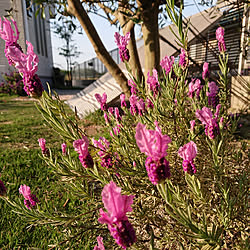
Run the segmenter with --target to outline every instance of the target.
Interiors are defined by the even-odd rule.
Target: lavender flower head
[[[43,156],[44,155],[45,156],[49,156],[49,151],[46,147],[46,140],[43,138],[39,138],[38,140],[40,148],[41,148]]]
[[[215,108],[219,101],[219,99],[217,95],[219,90],[219,88],[216,84],[215,82],[209,82],[208,84],[209,90],[210,91],[205,94],[208,96],[208,105],[209,105]]]
[[[183,163],[182,164],[184,172],[186,172],[190,174],[194,174],[196,173],[196,169],[194,164],[193,161],[197,154],[197,148],[196,144],[192,141],[190,141],[190,142],[186,144],[182,147],[180,147],[178,151],[178,155],[183,159]]]
[[[133,204],[133,200],[134,196],[132,195],[121,195],[121,188],[117,187],[115,183],[112,181],[105,186],[102,192],[102,200],[105,208],[108,212],[104,212],[101,208],[100,211],[100,217],[98,221],[103,224],[107,224],[111,235],[116,241],[116,243],[124,249],[131,246],[136,240],[135,230],[131,224],[128,220],[126,213],[132,211],[131,205]]]
[[[138,90],[137,91],[137,86],[135,82],[133,80],[129,79],[128,81],[128,85],[132,88],[130,89],[132,96],[134,94],[135,96],[136,94]]]
[[[194,130],[195,124],[195,120],[191,120],[190,123],[190,129],[192,133]]]
[[[35,73],[38,69],[38,64],[39,60],[37,55],[34,53],[32,44],[26,40],[27,48],[27,54],[24,54],[21,47],[17,42],[19,36],[19,32],[17,28],[16,22],[12,19],[15,29],[15,31],[12,29],[10,21],[9,22],[5,17],[2,21],[0,18],[0,36],[5,42],[5,55],[8,60],[9,64],[14,66],[19,72],[23,76],[24,88],[27,94],[35,98],[39,98],[42,94],[43,90],[44,90],[41,82],[39,78]]]
[[[23,195],[24,199],[24,203],[27,208],[30,209],[33,207],[35,207],[37,202],[39,202],[37,198],[34,194],[31,194],[30,187],[24,184],[25,185],[21,185],[19,189],[19,193]]]
[[[146,100],[147,105],[147,109],[153,109],[154,108],[154,104],[152,102],[148,97]]]
[[[156,97],[160,89],[160,85],[158,81],[158,73],[156,69],[153,69],[153,76],[150,76],[150,72],[148,72],[147,77],[148,75],[147,82],[149,85],[150,90],[153,92],[153,96]]]
[[[224,28],[220,27],[218,29],[217,27],[216,34],[216,38],[218,42],[218,47],[220,52],[224,53],[226,50],[226,48],[224,38]]]
[[[205,62],[204,61],[203,68],[202,76],[203,80],[204,80],[209,77],[210,73],[209,72],[209,63]]]
[[[150,181],[155,185],[166,179],[170,177],[170,170],[168,161],[164,158],[167,156],[167,151],[168,145],[171,141],[170,137],[166,135],[162,135],[161,129],[159,127],[157,122],[155,122],[156,130],[147,130],[145,125],[138,123],[136,128],[136,132],[135,139],[136,137],[136,142],[141,152],[146,154],[147,158],[145,164],[148,175]]]
[[[136,115],[138,112],[137,104],[138,100],[138,97],[136,95],[132,94],[129,99],[130,105],[130,112],[132,115]]]
[[[201,85],[201,81],[198,79],[194,80],[196,79],[191,79],[193,80],[189,83],[188,87],[189,89],[188,95],[190,98],[194,98],[195,94],[196,96],[197,100],[198,99],[200,94],[200,92],[203,86]]]
[[[107,94],[104,92],[102,96],[99,94],[95,94],[95,97],[98,102],[100,105],[102,111],[106,111],[107,109],[107,103],[106,105],[107,98]]]
[[[67,145],[64,143],[61,144],[62,154],[65,155],[68,153],[66,151]]]
[[[82,164],[82,165],[84,168],[93,167],[93,160],[91,156],[88,151],[89,142],[87,137],[85,136],[84,135],[82,139],[75,140],[73,143],[73,146],[75,150],[79,155],[79,159]]]
[[[186,67],[187,65],[187,53],[182,47],[181,49],[181,53],[179,57],[179,65],[182,67]]]
[[[175,59],[172,55],[172,57],[165,56],[160,63],[161,67],[165,70],[166,74],[170,73],[171,69],[172,70]]]
[[[2,196],[6,194],[7,190],[2,180],[0,180],[0,196]]]
[[[115,32],[114,37],[115,37],[115,41],[118,47],[119,51],[119,55],[122,62],[127,61],[129,61],[130,56],[129,54],[129,50],[127,48],[128,43],[130,39],[130,33],[128,32],[125,36],[121,36],[118,32]]]
[[[125,94],[121,94],[120,96],[121,104],[122,109],[123,107],[127,107],[127,105],[125,99],[125,97],[126,99]]]
[[[112,155],[108,153],[108,151],[110,143],[105,137],[100,137],[98,141],[94,139],[92,139],[93,145],[97,148],[101,150],[97,153],[101,159],[101,166],[105,168],[110,168],[112,167],[114,163],[112,159]]]
[[[6,52],[10,45],[11,46],[15,47],[18,49],[22,52],[22,48],[20,46],[17,42],[19,38],[19,33],[16,22],[15,22],[12,18],[10,22],[9,20],[4,17],[2,21],[1,16],[0,19],[0,36],[5,42],[5,54],[7,59],[10,66],[12,66],[14,63],[9,56],[6,55]],[[11,22],[12,20],[15,30],[12,29]]]
[[[103,238],[100,236],[97,237],[98,246],[96,245],[95,245],[93,250],[105,250],[105,248],[103,244]]]
[[[211,139],[215,139],[215,138],[219,133],[218,121],[219,105],[216,106],[218,107],[214,118],[212,112],[209,108],[205,107],[202,108],[202,110],[197,110],[196,113],[196,117],[201,121],[204,126],[205,124],[205,134]]]

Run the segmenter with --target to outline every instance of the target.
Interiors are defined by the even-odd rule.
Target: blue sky
[[[96,28],[104,44],[108,50],[111,50],[117,47],[114,41],[114,33],[118,31],[118,30],[115,26],[111,26],[108,21],[94,14],[90,14],[90,17]],[[73,59],[79,63],[81,63],[96,56],[93,48],[86,35],[83,30],[83,34],[75,34],[73,38],[73,43],[77,44],[78,50],[82,52],[78,58]],[[53,56],[54,66],[59,68],[66,69],[66,61],[64,57],[59,55],[59,51],[58,48],[62,46],[63,42],[52,31],[52,44]],[[185,7],[183,13],[185,17],[187,17],[194,14],[207,8],[207,7],[198,5],[198,9],[193,0],[189,0],[189,6]],[[137,32],[139,35],[139,30]]]

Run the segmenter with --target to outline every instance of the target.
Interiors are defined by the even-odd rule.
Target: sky
[[[103,18],[94,14],[90,14],[90,17],[96,29],[104,44],[108,51],[116,48],[117,47],[114,41],[114,33],[119,32],[117,26],[111,26],[109,22]],[[83,34],[73,34],[73,43],[77,45],[78,49],[81,53],[79,57],[74,59],[72,59],[78,63],[81,63],[90,59],[96,57],[96,55],[92,46],[86,35],[83,30]],[[59,50],[58,48],[62,47],[64,43],[63,40],[59,39],[57,35],[52,32],[52,47],[54,67],[58,67],[62,69],[66,69],[66,61],[64,57],[59,54]],[[183,14],[186,18],[187,17],[202,11],[207,8],[206,6],[196,5],[194,4],[194,0],[188,0],[185,2],[190,4],[184,7]],[[137,36],[141,35],[139,29],[137,29]]]

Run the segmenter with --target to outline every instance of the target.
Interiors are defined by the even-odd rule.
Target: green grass
[[[68,193],[63,191],[58,185],[57,178],[38,155],[41,154],[37,139],[41,137],[46,138],[46,144],[48,147],[60,150],[60,146],[62,142],[59,136],[54,133],[52,129],[46,127],[43,118],[36,108],[33,101],[29,100],[15,100],[16,96],[11,97],[6,95],[0,94],[0,166],[1,180],[5,183],[10,199],[16,201],[20,200],[23,201],[23,197],[19,194],[18,189],[21,184],[25,184],[31,187],[32,193],[36,194],[41,203],[45,200],[49,200],[52,205],[63,211],[69,211],[71,207],[74,207],[77,202],[70,200],[66,207],[63,206],[68,197]],[[53,245],[63,241],[63,237],[59,232],[60,228],[54,228],[51,226],[30,226],[22,218],[12,211],[4,201],[0,199],[0,249],[25,249],[29,248],[44,249],[49,249],[48,245]],[[76,244],[80,245],[72,240],[71,247]]]

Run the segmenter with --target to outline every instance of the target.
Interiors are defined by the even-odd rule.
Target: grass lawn
[[[31,187],[31,191],[36,194],[41,203],[45,200],[49,200],[52,205],[63,212],[70,212],[71,207],[79,205],[79,211],[82,211],[80,202],[70,199],[66,206],[64,205],[69,196],[67,192],[57,185],[57,178],[47,166],[40,158],[41,151],[38,144],[38,138],[46,138],[46,144],[48,147],[60,150],[62,139],[46,126],[41,114],[37,110],[33,101],[26,98],[17,98],[17,96],[9,96],[0,94],[0,166],[1,180],[6,184],[8,195],[11,199],[16,201],[20,200],[23,201],[23,197],[18,191],[20,184],[25,184]],[[0,198],[0,249],[25,249],[29,248],[48,249],[48,245],[52,247],[64,240],[61,234],[58,231],[62,229],[49,226],[30,226],[19,216],[10,210],[12,209]],[[76,246],[85,249],[89,249],[79,243],[72,240],[70,247]],[[88,121],[88,126],[93,126],[93,122]]]

